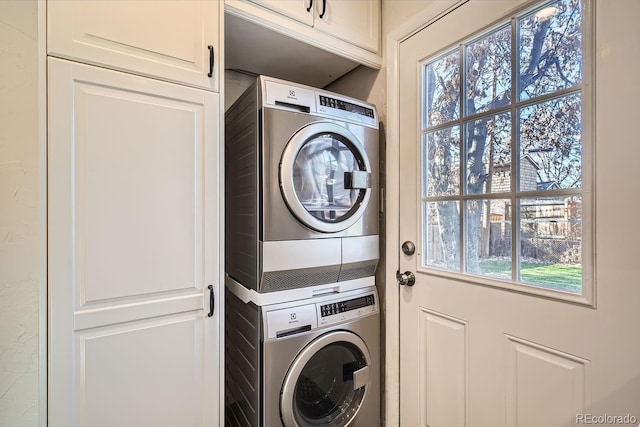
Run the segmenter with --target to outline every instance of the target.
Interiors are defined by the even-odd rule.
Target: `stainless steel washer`
[[[349,97],[277,79],[261,76],[228,110],[225,117],[226,163],[226,272],[235,281],[257,292],[264,293],[374,277],[379,256],[378,241],[378,150],[378,121],[375,106]]]
[[[380,389],[379,310],[375,287],[298,301],[260,307],[242,302],[232,292],[227,292],[226,417],[228,426],[301,427],[315,426],[352,427],[371,427],[380,425]]]

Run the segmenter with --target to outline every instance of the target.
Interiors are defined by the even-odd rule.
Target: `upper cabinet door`
[[[380,38],[380,2],[376,0],[314,0],[314,5],[316,12],[314,27],[319,30],[329,34],[375,53],[379,52]]]
[[[252,2],[269,9],[308,25],[312,26],[314,21],[313,0],[249,0]]]
[[[215,91],[219,88],[219,68],[221,53],[219,48],[220,2],[211,0],[201,1],[138,0],[134,1],[80,0],[58,0],[48,2],[48,54],[107,67]]]

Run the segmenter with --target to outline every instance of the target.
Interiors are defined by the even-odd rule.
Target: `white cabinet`
[[[50,55],[103,66],[215,91],[219,90],[221,52],[219,39],[220,25],[220,3],[215,0],[204,1],[134,0],[129,1],[115,0],[55,0],[48,2],[47,19],[48,33],[47,48]]]
[[[247,40],[266,39],[282,41],[277,35],[282,35],[306,44],[310,47],[307,61],[321,64],[326,59],[316,51],[320,49],[354,62],[354,66],[360,64],[379,69],[383,63],[380,54],[380,0],[225,0],[225,12],[233,17],[255,25],[249,26],[235,20],[226,19],[226,35],[227,53],[232,56],[227,58],[227,66],[237,63],[245,64],[241,58],[236,59],[233,55],[235,51],[252,50]],[[274,48],[265,54],[265,58],[258,57],[258,62],[265,63],[291,59],[295,64],[296,56],[305,55],[305,51],[294,43],[285,43],[286,47],[281,49]],[[291,58],[284,58],[284,49],[293,53]],[[267,29],[271,34],[262,30]]]
[[[316,13],[314,24],[314,28],[368,50],[376,53],[380,52],[380,2],[375,0],[315,0],[314,5]]]
[[[272,10],[310,26],[313,26],[314,18],[313,0],[248,0],[268,9]]]
[[[219,94],[56,58],[48,58],[48,161],[49,417],[49,426],[212,426],[220,423],[220,312],[209,318],[211,283],[216,304],[221,301],[219,250],[219,162],[221,154],[218,142]]]
[[[249,0],[252,2],[308,25],[312,26],[318,30],[375,53],[379,53],[380,25],[380,1],[374,0]]]

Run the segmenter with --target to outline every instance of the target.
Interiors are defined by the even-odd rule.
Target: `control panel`
[[[365,296],[344,301],[335,302],[326,304],[320,306],[321,313],[321,317],[324,317],[359,309],[365,307],[374,305],[375,303],[374,295],[369,295]]]
[[[377,313],[378,309],[377,293],[373,290],[358,290],[351,292],[349,296],[341,295],[330,295],[314,298],[316,302],[311,301],[301,305],[294,305],[295,302],[274,305],[264,310],[265,334],[265,339],[283,339],[296,335],[306,333],[321,327],[325,327],[350,321]]]
[[[317,112],[325,114],[330,116],[360,123],[375,127],[377,127],[376,116],[374,109],[364,104],[359,104],[346,99],[342,99],[325,94],[319,93],[317,96]]]
[[[355,113],[361,115],[372,118],[374,118],[374,113],[373,109],[342,100],[330,97],[319,95],[320,105],[333,108]]]
[[[353,319],[365,315],[377,312],[377,306],[376,298],[374,293],[368,294],[347,299],[342,299],[335,301],[329,301],[317,304],[318,325],[321,326]]]

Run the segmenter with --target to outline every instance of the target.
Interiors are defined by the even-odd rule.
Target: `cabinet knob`
[[[306,9],[307,12],[310,12],[313,6],[313,0],[311,0],[309,1],[309,5]]]
[[[318,17],[322,19],[324,17],[326,10],[326,0],[323,0],[322,12],[321,13]]]

